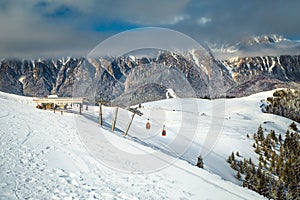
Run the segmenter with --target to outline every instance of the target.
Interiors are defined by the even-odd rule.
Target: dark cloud
[[[300,36],[300,27],[298,26],[300,15],[299,11],[300,5],[300,1],[294,0],[287,1],[277,0],[263,0],[265,1],[257,0],[246,1],[236,0],[225,0],[227,1],[219,0],[202,1],[193,0],[186,9],[186,12],[190,13],[193,17],[191,18],[198,19],[204,17],[210,20],[207,26],[197,27],[199,34],[207,38],[211,38],[217,40],[235,40],[252,35],[269,34],[279,34],[287,36]],[[187,28],[186,24],[181,25]]]
[[[0,0],[0,57],[15,56],[25,56],[84,55],[91,49],[104,39],[121,31],[139,27],[152,26],[159,26],[174,29],[182,32],[201,42],[206,40],[221,41],[237,41],[244,37],[252,35],[271,34],[280,34],[289,37],[300,37],[300,29],[298,25],[300,1],[296,0],[283,1],[279,0],[253,0],[249,1],[233,0],[146,0],[130,0],[126,1],[120,0],[71,0],[18,0]]]

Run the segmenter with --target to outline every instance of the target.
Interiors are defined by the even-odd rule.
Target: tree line
[[[264,111],[267,113],[270,113],[286,117],[300,123],[300,92],[296,90],[287,89],[283,89],[281,90],[277,90],[273,93],[273,97],[268,97],[267,100],[267,104]]]
[[[258,156],[259,163],[255,165],[251,158],[243,158],[238,152],[234,153],[234,152],[228,157],[227,161],[236,172],[236,178],[243,182],[243,187],[246,187],[270,199],[287,200],[300,199],[300,140],[299,131],[294,121],[289,127],[284,136],[277,134],[272,129],[269,133],[265,134],[262,126],[259,126],[257,132],[253,134],[254,143],[253,144],[253,149]],[[248,133],[246,137],[250,137]]]

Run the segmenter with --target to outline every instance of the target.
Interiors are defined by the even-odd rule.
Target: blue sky
[[[283,35],[289,38],[300,38],[299,13],[300,1],[295,0],[211,0],[115,0],[0,0],[0,57],[25,55],[32,56],[40,54],[57,56],[65,54],[76,55],[84,55],[96,45],[105,39],[120,32],[136,28],[152,26],[168,28],[179,31],[200,42],[211,41],[215,42],[236,41],[246,37],[265,34],[276,34]]]

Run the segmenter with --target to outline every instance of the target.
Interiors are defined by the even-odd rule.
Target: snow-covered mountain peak
[[[287,40],[284,36],[280,35],[272,34],[268,35],[266,35],[256,36],[250,37],[243,39],[242,40],[239,44],[246,45],[264,44],[269,44],[281,42]]]
[[[223,43],[219,44],[215,43],[209,43],[207,44],[209,48],[210,48],[212,52],[219,52],[230,53],[234,53],[248,46],[256,45],[269,44],[273,44],[285,41],[289,41],[288,39],[281,35],[271,34],[269,35],[264,35],[248,37],[244,38],[239,41],[235,43]]]
[[[208,43],[207,45],[210,49],[215,57],[221,60],[228,59],[232,57],[245,57],[266,56],[270,56],[291,55],[295,55],[299,54],[300,46],[300,42],[296,40],[291,40],[281,35],[271,34],[269,35],[265,35],[249,37],[244,38],[239,41],[226,43]]]

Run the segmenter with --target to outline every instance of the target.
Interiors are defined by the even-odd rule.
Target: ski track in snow
[[[121,109],[117,121],[115,134],[110,133],[110,127],[114,109],[104,108],[104,126],[102,130],[97,123],[97,113],[92,112],[93,106],[81,116],[67,112],[62,116],[58,113],[47,111],[38,110],[31,106],[31,98],[26,98],[0,93],[0,189],[0,199],[264,199],[255,193],[224,180],[236,181],[234,177],[234,171],[227,166],[226,159],[231,151],[240,151],[241,155],[253,156],[251,147],[252,141],[245,139],[245,135],[253,133],[263,120],[273,122],[262,125],[267,129],[283,130],[290,121],[277,116],[260,113],[258,99],[268,96],[266,93],[248,97],[229,102],[227,106],[237,105],[232,109],[225,110],[224,127],[213,150],[204,160],[206,171],[193,166],[200,151],[199,148],[207,148],[202,145],[207,133],[203,131],[209,128],[211,122],[223,117],[213,115],[208,101],[200,101],[205,104],[198,112],[176,108],[171,108],[170,102],[175,100],[156,102],[145,104],[144,113],[148,109],[163,111],[166,116],[173,118],[164,122],[157,116],[150,114],[152,127],[146,136],[140,130],[144,129],[145,117],[136,117],[128,136],[123,139],[124,128],[128,123],[128,112]],[[101,139],[107,136],[126,143],[128,148],[132,147],[146,153],[151,149],[161,155],[165,155],[181,158],[165,168],[152,173],[124,173],[113,170],[102,164],[91,152],[91,148],[103,154],[105,159],[121,163],[134,170],[139,163],[125,160],[121,155],[116,155],[114,151],[102,153],[107,150]],[[178,154],[177,145],[169,145],[168,140],[174,136],[170,134],[178,132],[178,119],[173,113],[193,116],[198,118],[199,126],[196,131],[201,134],[196,136],[191,143],[190,133],[177,134],[179,141],[189,144],[188,149],[182,154]],[[99,130],[99,134],[88,130],[84,133],[78,131],[76,124],[79,120]],[[161,125],[167,121],[167,137],[162,139],[159,132]],[[253,105],[258,106],[257,110],[247,114],[249,110],[253,110]],[[244,107],[247,103],[251,106],[248,110]],[[150,131],[158,130],[158,134]],[[246,124],[241,125],[241,120]],[[249,148],[244,147],[249,144]]]

